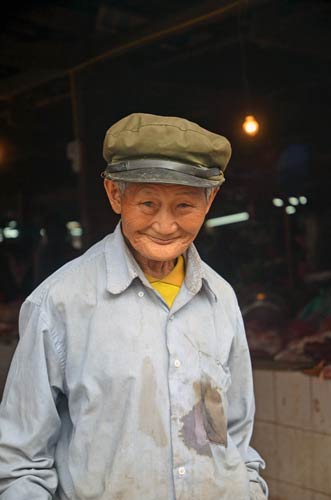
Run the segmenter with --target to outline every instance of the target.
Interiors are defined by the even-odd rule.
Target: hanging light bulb
[[[259,124],[253,115],[247,115],[242,125],[242,127],[245,133],[251,136],[255,136],[258,132],[259,130]]]

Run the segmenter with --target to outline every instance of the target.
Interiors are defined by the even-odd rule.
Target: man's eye
[[[179,205],[178,203],[178,208],[186,208],[191,207],[191,205],[186,203],[180,203]]]
[[[144,201],[146,202],[142,202],[142,206],[143,205],[147,207],[151,207],[153,206],[153,202],[149,201]]]

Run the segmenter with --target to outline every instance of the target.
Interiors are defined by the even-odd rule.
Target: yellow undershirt
[[[161,280],[158,279],[147,274],[145,275],[148,280],[153,287],[155,289],[159,292],[166,302],[170,309],[177,295],[184,280],[185,274],[185,262],[183,256],[179,256],[176,264],[172,271],[166,276]]]

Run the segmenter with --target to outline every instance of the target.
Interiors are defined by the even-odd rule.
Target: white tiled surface
[[[331,497],[331,436],[324,435],[320,435],[316,433],[313,435],[312,446],[313,466],[312,470],[313,472],[312,485],[313,489],[325,494],[327,494]]]
[[[309,488],[311,488],[312,480],[312,437],[310,433],[279,425],[277,434],[278,436],[277,446],[278,444],[279,463],[278,478],[298,486]]]
[[[278,493],[277,500],[312,500],[312,492],[303,489],[299,487],[284,483],[279,483],[278,488]]]
[[[312,496],[312,500],[330,500],[331,498],[331,496],[330,495],[326,495],[318,493],[313,493]],[[270,500],[272,500],[271,498]]]
[[[266,421],[275,421],[275,402],[274,377],[274,373],[270,370],[255,370],[254,373],[254,388],[256,400],[256,418]]]
[[[275,480],[271,479],[267,479],[268,486],[269,490],[269,500],[278,500],[278,494],[277,496],[278,488],[278,482]]]
[[[311,381],[312,393],[312,405],[313,419],[312,423],[314,431],[319,432],[323,432],[331,434],[331,380],[326,380],[315,377],[313,377]]]
[[[312,425],[312,416],[310,384],[310,378],[298,372],[292,372],[284,371],[275,373],[275,384],[276,412],[277,422],[283,424],[301,428],[310,429]]]
[[[331,381],[309,376],[298,372],[282,371],[256,370],[254,374],[256,405],[257,409],[256,414],[255,427],[252,444],[267,462],[267,469],[262,473],[268,482],[270,493],[270,500],[331,500]]]
[[[266,478],[278,478],[279,462],[278,464],[279,456],[277,446],[277,428],[274,424],[266,422],[258,421],[256,420],[254,428],[254,432],[252,442],[252,447],[257,448],[266,463],[266,468],[263,474]]]

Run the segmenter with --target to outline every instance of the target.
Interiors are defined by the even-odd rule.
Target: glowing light
[[[83,232],[82,228],[79,222],[77,221],[68,221],[66,225],[72,237],[78,237],[82,236]]]
[[[257,293],[256,298],[259,301],[264,301],[266,298],[266,294],[261,292],[259,293]]]
[[[242,125],[242,127],[245,133],[251,136],[255,136],[258,132],[260,127],[259,128],[259,124],[253,115],[247,115]]]
[[[206,228],[211,228],[224,225],[246,221],[249,219],[249,214],[246,212],[240,212],[242,213],[233,214],[225,216],[208,219],[205,223]]]
[[[284,201],[282,199],[278,198],[274,198],[272,202],[274,206],[279,207],[285,206],[284,205]]]
[[[295,213],[296,212],[296,208],[294,206],[290,205],[291,206],[287,206],[285,209],[286,213],[289,215],[291,215]]]
[[[9,138],[1,137],[0,140],[0,170],[7,170],[9,162],[11,159],[13,155],[14,151],[13,145],[11,143],[8,139]]]
[[[7,157],[7,153],[6,146],[1,140],[0,145],[0,164],[4,164]]]
[[[17,228],[17,222],[18,221],[12,220],[8,222],[8,226],[13,229]]]
[[[74,228],[70,230],[71,235],[74,236],[82,236],[83,233],[82,228]]]
[[[299,197],[299,201],[302,205],[306,205],[307,204],[307,200],[308,201],[306,196],[301,196]]]
[[[80,227],[80,223],[77,221],[69,221],[66,223],[66,227],[70,230],[75,228]]]
[[[298,206],[299,204],[299,199],[295,197],[289,197],[288,200],[290,204],[294,206]]]
[[[7,239],[16,238],[19,236],[19,232],[17,229],[9,227],[5,227],[3,230],[3,236]]]

